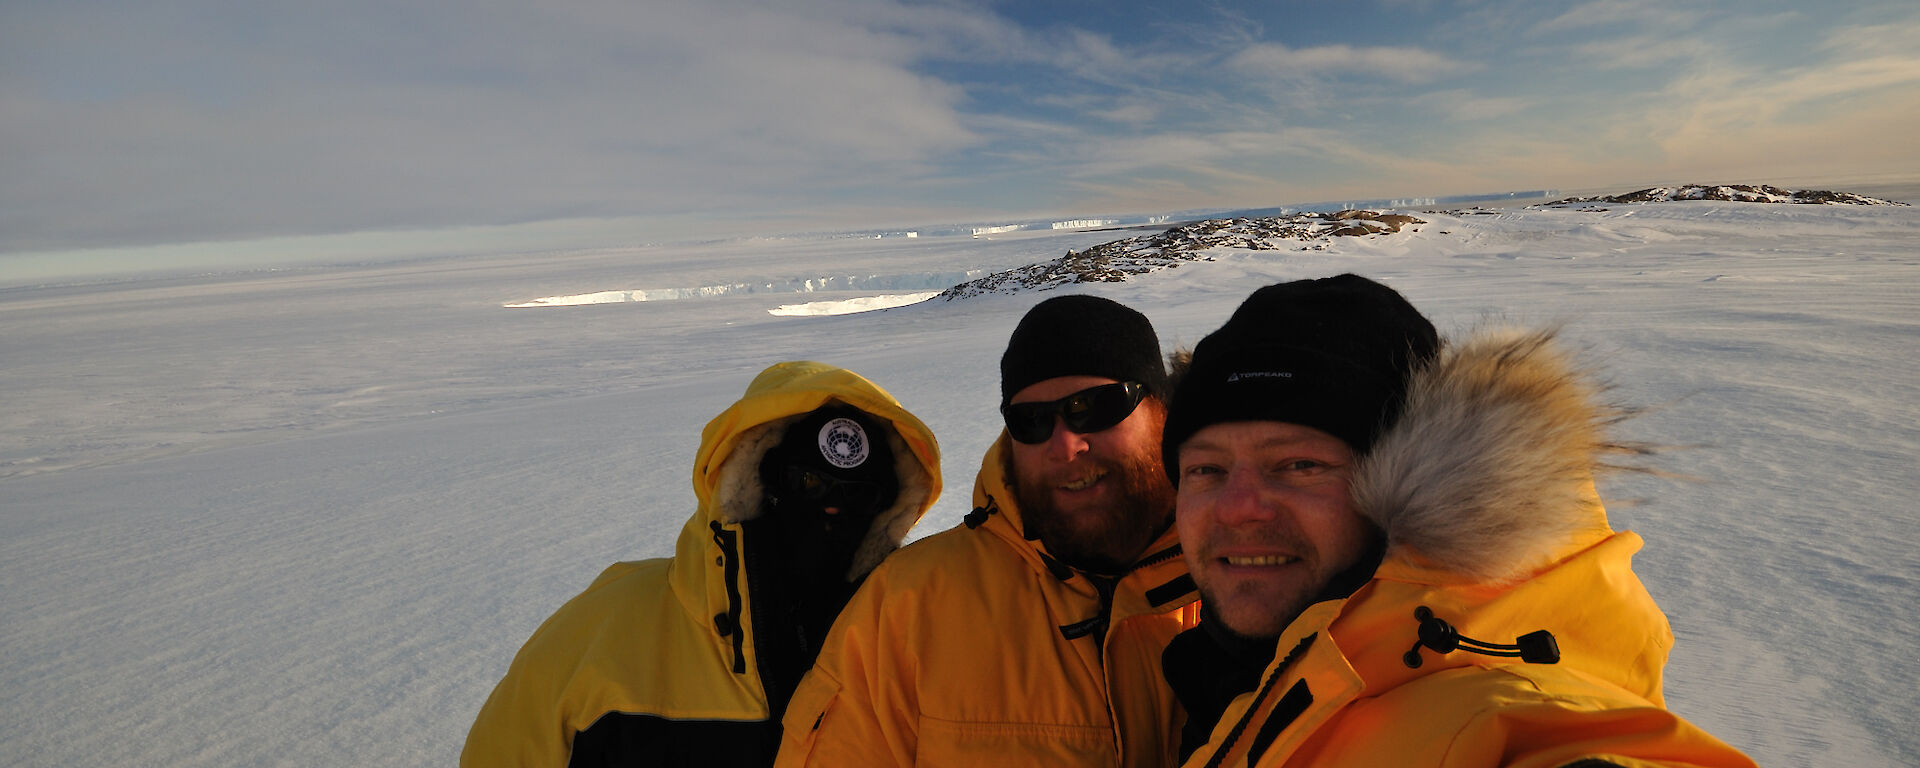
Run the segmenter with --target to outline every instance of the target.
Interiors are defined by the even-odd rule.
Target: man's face
[[[1051,436],[1039,443],[1012,442],[1009,454],[1016,498],[1027,524],[1054,557],[1076,567],[1097,572],[1117,573],[1132,565],[1166,526],[1172,503],[1172,489],[1163,470],[1159,448],[1165,412],[1157,399],[1148,397],[1120,424],[1089,434],[1073,433],[1056,415]],[[1040,381],[1013,394],[1010,404],[1057,400],[1092,387],[1115,383],[1114,379],[1092,376],[1065,376]]]
[[[1318,429],[1280,422],[1223,422],[1202,428],[1180,446],[1176,521],[1185,557],[1202,597],[1204,608],[1234,634],[1249,638],[1276,638],[1299,613],[1325,593],[1331,583],[1367,558],[1380,538],[1375,528],[1353,509],[1349,485],[1354,457],[1346,443]]]

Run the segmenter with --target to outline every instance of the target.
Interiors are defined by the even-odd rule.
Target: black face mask
[[[783,504],[835,509],[838,515],[870,518],[891,501],[892,489],[885,483],[869,480],[843,479],[817,469],[788,464],[779,474],[780,485],[775,494]]]
[[[845,406],[829,404],[790,424],[778,443],[762,455],[758,469],[765,493],[762,518],[781,559],[789,563],[790,577],[818,584],[845,580],[852,559],[878,515],[895,503],[899,490],[886,430],[866,414]]]
[[[798,576],[805,578],[820,577],[843,578],[851,560],[879,513],[893,502],[898,493],[892,485],[881,480],[847,479],[817,468],[793,464],[771,466],[764,478],[769,481],[766,515],[787,558],[804,571],[819,571]]]

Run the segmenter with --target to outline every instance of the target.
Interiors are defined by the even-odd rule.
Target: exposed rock
[[[1179,226],[1155,235],[1145,235],[1106,243],[1078,252],[1071,251],[1058,260],[1008,270],[954,286],[938,295],[943,300],[990,294],[1048,290],[1077,283],[1123,281],[1135,275],[1178,266],[1180,262],[1212,260],[1205,252],[1219,247],[1252,250],[1276,250],[1303,242],[1322,241],[1339,236],[1362,236],[1397,233],[1407,225],[1427,223],[1412,216],[1363,210],[1346,210],[1333,213],[1298,214],[1282,217],[1211,219]]]
[[[1789,190],[1768,185],[1686,185],[1678,187],[1655,187],[1620,195],[1611,196],[1562,199],[1541,205],[1556,207],[1577,204],[1602,203],[1635,203],[1683,200],[1705,200],[1770,203],[1874,205],[1907,205],[1900,202],[1883,200],[1850,193],[1821,190]]]

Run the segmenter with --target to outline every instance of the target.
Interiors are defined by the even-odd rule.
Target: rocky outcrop
[[[1212,260],[1207,252],[1214,249],[1277,250],[1286,247],[1299,247],[1302,242],[1323,241],[1334,237],[1382,235],[1400,232],[1406,226],[1426,223],[1412,216],[1363,210],[1347,210],[1331,213],[1314,213],[1275,217],[1211,219],[1175,227],[1164,232],[1105,243],[1077,252],[1070,251],[1058,260],[1003,271],[948,288],[937,297],[948,300],[994,293],[1015,293],[1047,290],[1078,283],[1124,281],[1130,276],[1178,266],[1182,262]]]
[[[1907,205],[1899,202],[1883,200],[1850,193],[1821,190],[1790,190],[1768,185],[1685,185],[1677,187],[1654,187],[1620,195],[1582,198],[1568,198],[1543,204],[1552,207],[1580,204],[1605,203],[1619,204],[1687,200],[1706,200],[1768,203],[1874,205]]]

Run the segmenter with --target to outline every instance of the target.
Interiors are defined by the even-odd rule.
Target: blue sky
[[[1898,2],[1211,2],[1181,3],[646,0],[642,2],[144,2],[67,0],[0,5],[0,255],[0,272],[29,258],[161,260],[220,251],[236,260],[305,251],[613,246],[705,236],[1265,206],[1341,199],[1466,194],[1525,189],[1599,190],[1681,182],[1817,183],[1920,175],[1920,6]]]

